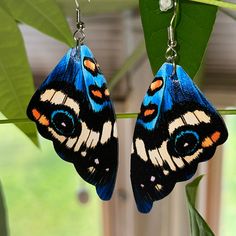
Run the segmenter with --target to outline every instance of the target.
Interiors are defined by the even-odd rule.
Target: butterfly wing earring
[[[158,71],[145,96],[136,123],[133,140],[131,159],[131,179],[133,191],[138,210],[143,213],[147,213],[151,210],[154,201],[162,199],[170,193],[177,182],[188,180],[195,174],[199,162],[203,162],[209,160],[214,154],[217,146],[223,144],[226,140],[228,135],[226,127],[223,120],[216,110],[197,87],[181,66],[175,64],[177,53],[175,49],[177,43],[174,39],[174,29],[172,25],[176,15],[176,12],[171,21],[171,25],[168,29],[169,33],[169,43],[167,51],[167,60]]]
[[[77,171],[82,178],[89,183],[96,186],[97,193],[102,200],[108,200],[111,198],[115,183],[118,163],[118,146],[117,129],[115,115],[107,87],[106,81],[97,62],[94,57],[90,49],[83,43],[85,38],[84,29],[84,24],[80,19],[80,10],[77,2],[77,30],[74,35],[77,44],[75,48],[71,48],[65,55],[32,97],[27,109],[27,116],[36,123],[39,133],[46,139],[52,140],[56,153],[64,160],[73,163]]]

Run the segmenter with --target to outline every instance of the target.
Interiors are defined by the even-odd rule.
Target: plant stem
[[[18,119],[10,119],[0,120],[0,124],[9,124],[24,123],[28,123],[33,122],[27,118],[20,118]],[[137,118],[138,114],[139,113],[117,113],[116,116],[117,119],[132,119]],[[222,115],[236,115],[236,109],[222,109],[220,110],[217,111]]]
[[[228,2],[221,1],[215,0],[191,0],[189,1],[197,2],[205,4],[214,5],[219,7],[226,8],[234,10],[236,10],[236,4]]]
[[[222,115],[236,115],[236,110],[234,109],[222,109],[217,111]]]
[[[125,61],[121,67],[110,80],[108,84],[110,91],[114,88],[117,83],[123,79],[125,74],[130,70],[133,68],[133,67],[145,54],[146,53],[145,42],[143,39],[138,45],[134,51]]]
[[[20,118],[18,119],[8,119],[0,120],[0,124],[10,124],[25,123],[31,123],[32,121],[27,118]]]
[[[229,11],[224,9],[220,9],[220,11],[224,13],[226,15],[232,19],[236,21],[236,15],[231,12],[229,12]]]

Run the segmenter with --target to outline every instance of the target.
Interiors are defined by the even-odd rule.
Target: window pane
[[[229,138],[225,145],[224,155],[223,162],[222,185],[222,193],[221,216],[221,222],[220,231],[221,231],[220,235],[227,236],[235,236],[236,228],[236,223],[235,225],[236,219],[236,170],[235,172],[236,164],[236,151],[235,147],[236,143],[236,116],[228,116],[226,122],[227,120],[227,125],[229,133]]]
[[[40,140],[41,146],[41,150],[32,145],[26,137],[12,125],[0,125],[0,177],[4,190],[8,211],[11,236],[24,236],[28,235],[41,236],[63,236],[67,235],[100,236],[102,235],[101,205],[93,187],[86,185],[77,174],[72,164],[65,162],[58,157],[53,150],[52,143],[41,138]],[[81,204],[77,197],[78,189],[88,189],[90,199],[87,204]]]

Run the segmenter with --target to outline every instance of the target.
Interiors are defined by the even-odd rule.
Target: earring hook
[[[76,22],[77,30],[74,32],[73,37],[76,42],[76,48],[78,52],[79,50],[79,48],[82,43],[83,45],[84,40],[86,36],[84,32],[85,28],[85,25],[83,21],[81,21],[80,6],[78,1],[76,0],[75,0],[76,10]]]
[[[76,7],[79,9],[79,4],[77,0],[75,0]]]
[[[76,22],[77,30],[74,32],[73,37],[76,42],[76,47],[78,51],[79,46],[83,43],[86,36],[84,32],[85,28],[85,25],[83,21],[81,21],[80,6],[79,2],[77,1],[79,0],[75,0],[76,10]],[[89,0],[88,0],[89,2],[91,1]]]
[[[76,7],[79,9],[80,6],[78,1],[76,0],[75,1]],[[90,2],[90,0],[87,1]]]
[[[165,55],[168,62],[171,62],[173,65],[173,71],[172,76],[175,75],[176,71],[176,60],[178,55],[176,49],[175,49],[177,45],[177,41],[175,39],[175,25],[174,23],[176,19],[177,15],[177,2],[178,1],[174,0],[174,13],[171,19],[170,24],[167,30],[168,32],[168,47],[166,51],[166,55]]]
[[[174,7],[174,13],[170,22],[170,26],[174,27],[173,24],[177,16],[177,2],[178,1],[174,0],[173,9]]]

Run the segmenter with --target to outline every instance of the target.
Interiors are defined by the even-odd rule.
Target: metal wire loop
[[[177,51],[172,47],[168,47],[167,52],[166,50],[166,55],[165,56],[168,62],[174,63],[178,55],[177,56]]]
[[[74,40],[78,43],[81,44],[83,43],[86,36],[84,32],[85,31],[76,30],[73,35]]]

